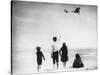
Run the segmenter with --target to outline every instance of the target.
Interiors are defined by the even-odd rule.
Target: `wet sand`
[[[51,51],[49,50],[44,50],[43,52],[46,60],[44,61],[43,62],[41,68],[42,69],[38,72],[37,70],[36,55],[36,51],[34,50],[17,50],[13,52],[13,73],[14,75],[17,74],[24,74],[26,75],[36,73],[45,72],[54,72],[69,71],[76,71],[91,70],[96,70],[97,68],[97,50],[95,49],[69,49],[68,52],[69,59],[67,63],[66,68],[63,68],[62,62],[61,62],[59,57],[59,68],[57,69],[55,68],[54,70],[51,57]],[[75,58],[75,53],[79,52],[77,53],[79,53],[81,57],[84,64],[84,67],[82,68],[77,68],[79,69],[73,68],[72,69],[72,65]]]

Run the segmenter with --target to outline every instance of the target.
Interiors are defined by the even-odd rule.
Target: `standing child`
[[[60,56],[61,56],[61,60],[63,63],[63,67],[65,68],[66,67],[66,63],[68,60],[68,49],[65,42],[64,44],[63,42],[63,44],[59,52]]]
[[[41,67],[42,63],[42,57],[45,61],[45,58],[43,54],[40,49],[42,49],[40,47],[36,47],[37,53],[36,51],[37,57],[37,66],[38,64],[37,70],[39,71]]]
[[[57,69],[58,69],[59,57],[59,53],[58,52],[59,50],[57,46],[57,37],[53,37],[53,41],[52,50],[52,54],[51,54],[53,61],[53,66],[55,69],[55,63],[57,65]]]

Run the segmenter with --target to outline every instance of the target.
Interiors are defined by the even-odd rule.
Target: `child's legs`
[[[58,68],[59,59],[58,50],[56,53],[56,57],[55,62],[56,60],[57,68]]]
[[[39,71],[41,67],[42,61],[40,59],[37,63],[37,70]]]
[[[57,65],[57,69],[58,67],[59,58],[58,55],[58,50],[57,52],[53,52],[53,65],[55,68],[55,62]]]
[[[53,56],[53,68],[55,68],[55,58]]]
[[[39,71],[40,64],[39,66],[38,64],[37,69]]]
[[[53,64],[55,64],[55,52],[53,52]]]
[[[57,66],[58,69],[58,64],[59,62],[58,55],[56,59],[55,59]]]
[[[63,66],[65,69],[66,66],[66,62],[63,62]]]

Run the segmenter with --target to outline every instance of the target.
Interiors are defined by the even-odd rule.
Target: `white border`
[[[10,12],[10,0],[0,0],[0,75],[10,75],[10,62],[11,64],[10,59],[10,54],[11,56],[10,51],[11,48],[10,47],[11,45],[10,40],[11,42],[10,37],[11,39],[10,35],[11,37],[10,30],[11,30],[10,27],[11,27],[10,20],[10,15],[11,17]],[[100,1],[98,0],[20,0],[23,1],[34,1],[47,2],[62,3],[77,4],[93,5],[97,5],[98,7],[98,67],[99,67],[100,67],[99,62],[100,64],[100,59],[99,61],[100,55],[100,51],[99,51],[100,49],[100,45],[99,47],[100,43],[100,38],[99,40],[100,36],[100,33],[99,35],[100,31],[100,25],[99,27],[100,21],[99,22],[100,18],[100,13],[99,15],[100,11]],[[99,69],[98,70],[82,71],[70,72],[66,72],[50,73],[44,73],[42,74],[52,75],[50,74],[55,75],[61,75],[59,74],[67,75],[65,74],[69,75],[68,74],[72,75],[79,74],[83,75],[87,74],[86,75],[90,74],[92,75],[96,74],[94,75],[99,75],[100,69],[98,68]]]

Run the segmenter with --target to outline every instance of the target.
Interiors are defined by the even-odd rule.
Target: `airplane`
[[[78,13],[79,15],[80,11],[80,7],[77,8],[73,11],[71,12]]]
[[[80,7],[76,8],[73,12],[72,10],[71,12],[76,13],[78,13],[79,15],[80,11]],[[68,12],[65,8],[64,12],[67,13],[69,12],[69,10]]]

